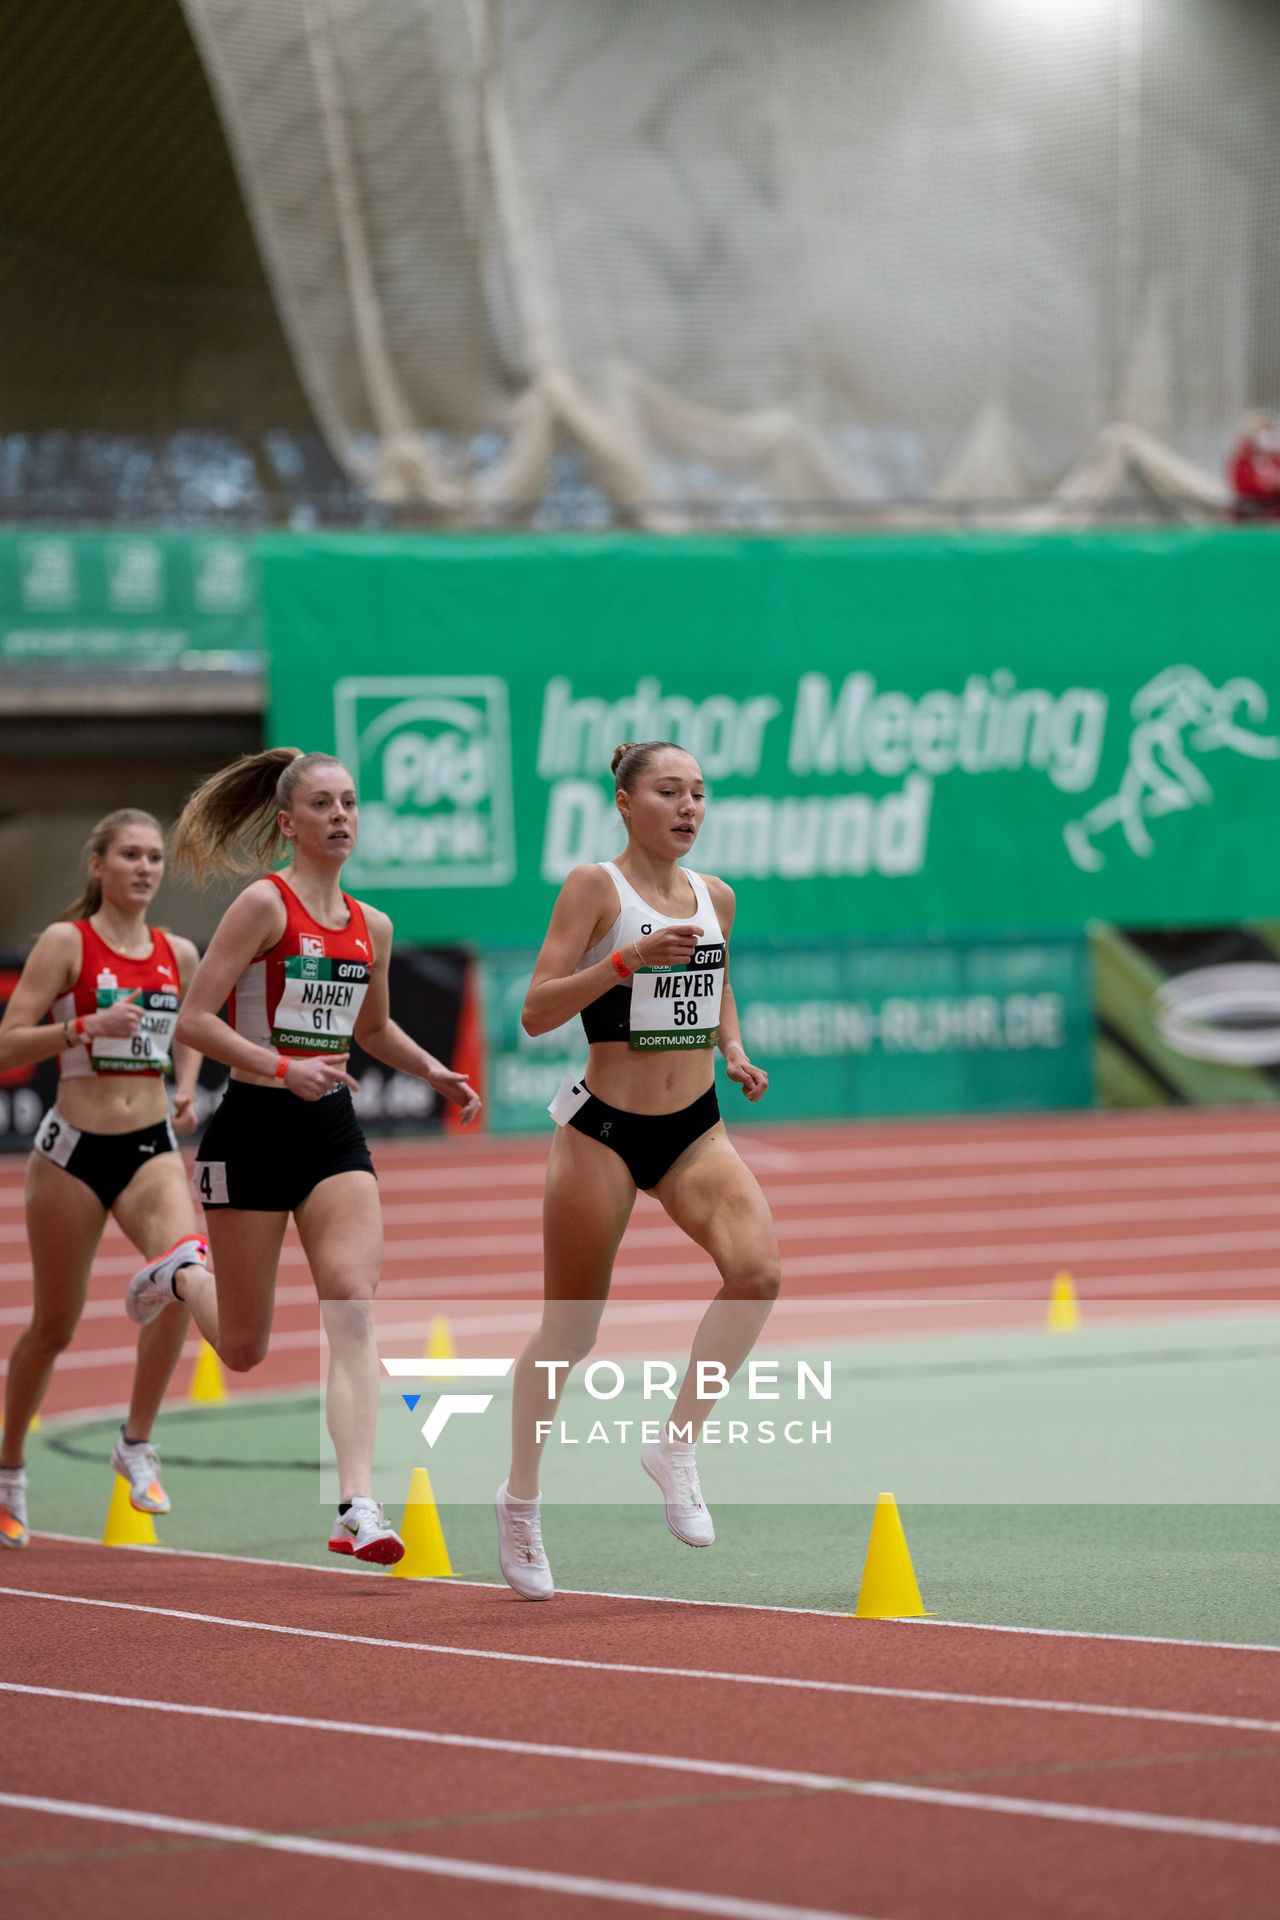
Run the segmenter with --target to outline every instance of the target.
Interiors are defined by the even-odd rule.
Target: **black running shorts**
[[[373,1164],[347,1087],[341,1086],[314,1102],[305,1101],[288,1091],[231,1081],[205,1132],[194,1167],[195,1190],[206,1211],[224,1208],[252,1211],[289,1212],[297,1208],[322,1181],[349,1170],[373,1173]]]
[[[600,1140],[622,1158],[638,1190],[654,1189],[687,1147],[718,1123],[721,1117],[714,1085],[690,1105],[675,1112],[650,1116],[616,1108],[591,1095],[572,1114],[566,1123],[589,1138]]]
[[[104,1208],[109,1210],[140,1169],[162,1155],[176,1151],[177,1142],[168,1120],[122,1134],[93,1133],[71,1127],[55,1106],[43,1117],[33,1140],[34,1151],[80,1180],[94,1192]]]

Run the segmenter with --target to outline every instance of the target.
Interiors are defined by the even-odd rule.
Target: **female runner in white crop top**
[[[710,1546],[715,1534],[699,1488],[693,1445],[714,1399],[697,1395],[697,1362],[717,1362],[731,1378],[759,1337],[781,1282],[776,1234],[765,1196],[728,1139],[715,1102],[714,1048],[718,1045],[729,1077],[755,1102],[767,1091],[767,1075],[746,1057],[726,968],[735,896],[722,880],[694,875],[677,864],[693,847],[707,806],[700,767],[690,754],[669,742],[620,746],[613,759],[617,803],[629,840],[617,862],[574,868],[557,901],[523,1008],[523,1025],[531,1035],[555,1029],[580,1012],[591,1046],[586,1074],[558,1095],[544,1198],[544,1309],[541,1327],[517,1363],[514,1379],[512,1467],[497,1496],[500,1566],[507,1581],[523,1598],[548,1599],[555,1592],[539,1523],[539,1429],[552,1420],[568,1368],[590,1353],[609,1291],[613,1263],[639,1189],[651,1191],[678,1226],[713,1258],[723,1282],[695,1334],[688,1371],[657,1443],[644,1448],[640,1463],[663,1492],[669,1529],[689,1546]]]

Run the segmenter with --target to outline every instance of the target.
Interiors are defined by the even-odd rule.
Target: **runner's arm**
[[[753,1103],[761,1099],[768,1088],[768,1074],[751,1063],[742,1044],[740,1024],[734,992],[729,979],[729,942],[736,913],[736,899],[732,889],[722,880],[707,875],[707,884],[725,942],[725,973],[717,1044],[724,1058],[728,1077],[742,1086],[745,1097]]]
[[[393,940],[393,924],[386,914],[365,905],[363,909],[374,950],[374,959],[369,986],[355,1023],[355,1036],[363,1050],[388,1067],[425,1080],[440,1096],[461,1107],[464,1125],[474,1119],[481,1106],[480,1096],[461,1073],[455,1072],[412,1039],[390,1016],[388,972]]]
[[[193,1131],[196,1126],[195,1093],[202,1055],[190,1045],[177,1039],[176,1032],[173,1050],[174,1078],[172,1112],[173,1123],[176,1131],[183,1134]],[[199,962],[199,953],[194,943],[184,937],[170,936],[170,944],[174,952],[179,974],[180,999],[184,999]]]
[[[250,884],[227,909],[188,987],[180,1013],[175,1037],[185,1045],[236,1070],[266,1078],[276,1077],[282,1054],[237,1034],[219,1014],[245,968],[272,947],[284,932],[285,912],[278,891],[265,880]],[[292,1077],[285,1083],[306,1098],[317,1098],[317,1088],[325,1080],[356,1086],[344,1069],[345,1055],[318,1059],[301,1056],[289,1060],[287,1076],[304,1075],[306,1089]]]
[[[81,1018],[78,1038],[74,1037],[75,1021],[48,1024],[43,1017],[55,1000],[70,989],[80,970],[82,950],[81,934],[72,922],[55,922],[41,934],[27,959],[0,1023],[0,1072],[29,1066],[64,1053],[87,1038],[105,1035],[126,1036],[136,1031],[141,1018],[135,996]]]
[[[585,865],[573,869],[566,879],[552,913],[550,925],[531,978],[521,1015],[523,1028],[531,1037],[555,1030],[623,980],[610,955],[581,972],[575,971],[581,958],[616,919],[616,895],[611,881],[599,866]],[[628,974],[647,964],[673,965],[688,961],[696,949],[701,930],[693,925],[668,926],[620,950]]]

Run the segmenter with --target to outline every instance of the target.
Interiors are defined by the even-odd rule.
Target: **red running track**
[[[535,1608],[494,1590],[48,1543],[2,1564],[6,1626],[0,1678],[6,1733],[0,1760],[3,1884],[23,1914],[102,1914],[107,1888],[134,1917],[225,1914],[237,1901],[292,1916],[346,1908],[355,1886],[385,1914],[527,1916],[671,1911],[782,1920],[813,1912],[907,1920],[1026,1914],[1176,1920],[1273,1914],[1280,1839],[1280,1653],[1030,1635],[569,1595]],[[216,1845],[225,1828],[292,1836],[302,1855]],[[196,1823],[190,1834],[155,1830],[165,1819]]]
[[[1280,1301],[1280,1120],[1264,1111],[1037,1117],[864,1126],[740,1130],[735,1137],[768,1193],[783,1244],[785,1300],[825,1302],[824,1332],[849,1326],[866,1335],[1038,1324],[1053,1273],[1069,1268],[1092,1314],[1254,1310]],[[539,1206],[545,1139],[452,1138],[377,1147],[387,1240],[381,1301],[436,1299],[474,1303],[476,1321],[540,1294]],[[134,1346],[119,1303],[137,1256],[112,1225],[104,1238],[76,1345],[59,1366],[45,1409],[50,1414],[115,1405],[123,1399]],[[613,1298],[649,1309],[708,1297],[714,1270],[647,1197],[641,1196],[619,1260]],[[321,1334],[301,1247],[291,1233],[280,1265],[274,1349],[251,1383],[257,1389],[317,1382]],[[6,1352],[25,1320],[30,1281],[21,1208],[22,1163],[0,1164],[0,1351]]]
[[[0,1563],[6,1631],[0,1643],[0,1887],[22,1914],[223,1915],[237,1903],[309,1917],[367,1897],[383,1912],[483,1917],[683,1912],[762,1920],[827,1913],[921,1920],[1034,1915],[1165,1920],[1273,1913],[1280,1844],[1280,1653],[834,1619],[822,1616],[565,1594],[543,1609],[494,1590],[160,1553],[123,1553],[47,1540]],[[790,1295],[833,1314],[851,1298],[868,1333],[1038,1322],[1050,1274],[1068,1265],[1091,1311],[1255,1310],[1278,1300],[1280,1124],[1266,1113],[1195,1113],[745,1132],[738,1136],[776,1209]],[[473,1298],[478,1319],[539,1288],[538,1197],[545,1142],[461,1139],[378,1149],[389,1238],[385,1296]],[[77,1346],[58,1369],[49,1411],[119,1403],[133,1352],[118,1293],[135,1259],[114,1233],[105,1242]],[[619,1265],[618,1297],[640,1303],[706,1297],[711,1268],[642,1200]],[[282,1264],[276,1344],[254,1387],[316,1380],[314,1300],[296,1246]],[[28,1284],[17,1166],[0,1169],[0,1327],[6,1349],[24,1320]]]

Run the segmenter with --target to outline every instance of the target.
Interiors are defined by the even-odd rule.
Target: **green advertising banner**
[[[264,646],[257,562],[252,540],[244,536],[125,532],[104,534],[28,531],[0,533],[0,664],[181,664],[185,656],[217,653],[257,664]]]
[[[769,1095],[756,1106],[746,1102],[720,1072],[721,1107],[732,1122],[1085,1106],[1091,1103],[1092,1014],[1086,943],[1079,935],[1041,941],[849,944],[793,948],[733,947],[732,972],[745,1044],[752,1059],[770,1073]],[[525,1034],[519,1018],[535,955],[527,951],[484,955],[481,966],[488,1126],[494,1130],[533,1130],[550,1124],[545,1110],[566,1073],[580,1074],[588,1051],[579,1020],[536,1038]]]
[[[860,936],[1063,931],[1097,916],[1127,925],[1218,923],[1272,911],[1280,894],[1280,543],[1266,535],[1220,530],[1122,534],[759,539],[270,537],[260,543],[273,666],[272,738],[339,752],[362,791],[362,843],[348,873],[409,941],[536,945],[558,886],[573,865],[620,849],[607,765],[620,739],[674,738],[700,758],[711,800],[694,864],[728,879],[739,892],[739,940],[818,941]]]

